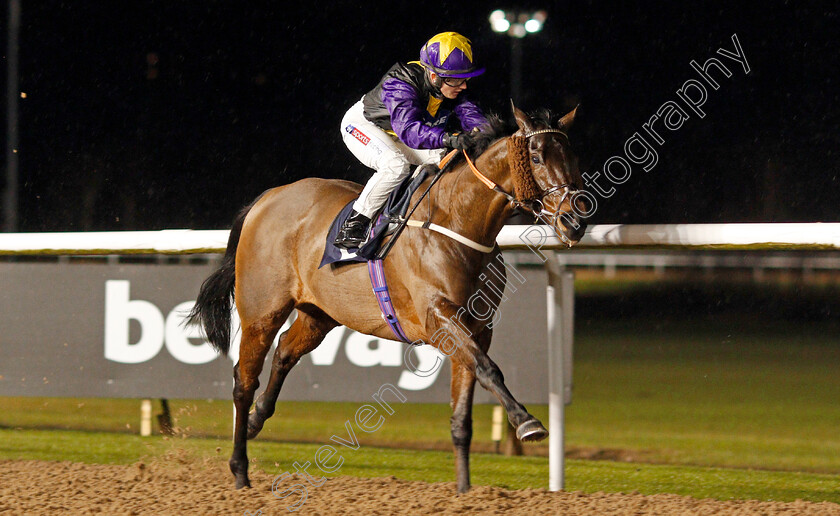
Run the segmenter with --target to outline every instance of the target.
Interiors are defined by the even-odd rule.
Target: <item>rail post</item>
[[[554,252],[546,254],[548,258],[545,264],[548,276],[547,297],[548,351],[549,375],[549,489],[554,492],[565,488],[565,460],[564,453],[565,431],[565,405],[571,403],[572,385],[573,326],[574,316],[574,272],[560,268]]]

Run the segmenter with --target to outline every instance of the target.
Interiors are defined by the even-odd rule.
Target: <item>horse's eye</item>
[[[532,157],[532,162],[539,165],[540,161],[539,157],[535,156]]]

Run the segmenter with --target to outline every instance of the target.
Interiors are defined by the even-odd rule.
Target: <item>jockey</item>
[[[447,149],[464,149],[474,141],[472,133],[488,123],[480,109],[463,95],[468,79],[482,74],[486,69],[474,66],[471,41],[457,32],[443,32],[432,37],[420,50],[420,61],[394,64],[376,86],[348,110],[341,123],[342,140],[357,159],[375,171],[353,205],[353,211],[340,229],[334,244],[344,248],[357,248],[365,241],[370,221],[384,204],[388,196],[410,173],[413,165],[438,164]],[[460,127],[448,133],[451,114],[457,118]]]

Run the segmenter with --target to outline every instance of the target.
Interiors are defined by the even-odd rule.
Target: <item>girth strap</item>
[[[383,319],[388,323],[398,340],[408,343],[411,342],[405,334],[399,322],[389,294],[389,290],[386,281],[382,261],[381,259],[367,261],[373,291],[377,299]]]

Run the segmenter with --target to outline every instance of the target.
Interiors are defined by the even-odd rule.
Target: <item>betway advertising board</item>
[[[232,399],[232,368],[238,353],[239,331],[234,335],[230,357],[218,355],[200,336],[198,328],[182,326],[184,315],[191,309],[201,283],[216,265],[170,264],[29,263],[0,262],[0,396],[35,396]],[[411,402],[444,402],[449,400],[450,361],[430,346],[410,347],[404,343],[363,335],[342,326],[332,330],[317,349],[303,358],[287,377],[280,400],[366,401],[385,383],[397,386]],[[495,327],[490,356],[500,365],[510,390],[524,403],[547,403],[547,377],[546,274],[542,268],[521,268],[514,279],[509,271],[509,286]],[[476,402],[495,402],[488,392],[477,386]],[[261,378],[261,386],[267,385],[271,351]]]

